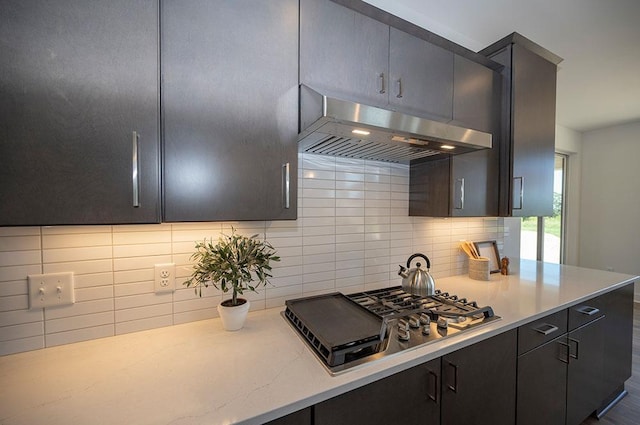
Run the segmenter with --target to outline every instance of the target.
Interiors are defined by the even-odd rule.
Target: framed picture
[[[493,241],[488,241],[474,242],[477,251],[481,257],[489,258],[489,265],[490,273],[500,273],[500,257],[497,245],[497,243],[494,239]]]

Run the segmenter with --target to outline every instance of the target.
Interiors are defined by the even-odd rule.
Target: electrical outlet
[[[29,309],[35,309],[57,306],[71,305],[75,303],[74,290],[74,277],[72,272],[64,272],[62,273],[56,273],[32,275],[28,275],[29,299]]]
[[[175,289],[175,263],[166,263],[164,264],[155,264],[154,283],[155,293],[169,292],[173,292]]]

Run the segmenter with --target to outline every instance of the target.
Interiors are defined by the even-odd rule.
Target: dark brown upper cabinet
[[[549,216],[553,214],[553,188],[555,141],[556,89],[557,65],[562,59],[518,34],[514,33],[479,52],[503,65],[502,142],[500,176],[500,216]]]
[[[164,221],[177,221],[296,219],[297,213],[298,51],[298,0],[270,1],[251,0],[240,1],[168,0],[162,2],[162,103],[164,142],[163,171]]]
[[[412,162],[410,168],[410,190],[409,215],[414,216],[448,217],[479,216],[498,216],[501,88],[502,79],[499,73],[480,64],[455,54],[453,74],[453,124],[493,134],[493,148],[460,155]]]
[[[301,0],[300,5],[300,82],[323,94],[433,119],[448,121],[452,119],[453,77],[453,53],[429,42],[329,0]]]
[[[146,223],[160,221],[159,150],[158,6],[157,0],[87,2],[64,0],[8,1],[0,2],[0,117],[0,226],[35,225]]]

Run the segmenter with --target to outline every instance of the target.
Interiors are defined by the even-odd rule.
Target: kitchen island
[[[437,279],[436,288],[473,298],[481,305],[490,305],[501,319],[470,331],[363,365],[332,377],[281,315],[283,307],[250,313],[245,328],[237,332],[225,332],[219,319],[208,320],[0,357],[0,424],[11,424],[229,424],[234,423],[261,424],[307,407],[508,331],[590,299],[628,285],[637,280],[637,276],[559,265],[521,261],[518,273],[507,276],[492,275],[489,282],[471,280],[466,275]]]

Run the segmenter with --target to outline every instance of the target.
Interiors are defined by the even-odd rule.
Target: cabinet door
[[[633,344],[634,284],[632,283],[599,297],[606,315],[604,323],[605,328],[604,335],[604,360],[603,387],[603,399],[610,396],[631,377],[632,367]]]
[[[441,425],[470,424],[512,425],[516,417],[515,409],[516,403],[516,354],[517,345],[516,330],[514,329],[442,357],[442,402]]]
[[[159,182],[158,21],[158,6],[155,0],[87,2],[68,0],[0,1],[0,117],[0,225],[33,225],[135,223],[156,222],[160,220]],[[137,158],[135,153],[134,132],[137,136]],[[136,189],[138,206],[134,205]]]
[[[317,404],[314,409],[314,425],[387,425],[392,424],[415,425],[439,425],[440,403],[440,359],[436,359],[426,363],[396,374],[321,403]]]
[[[513,216],[551,216],[553,212],[553,188],[555,136],[556,75],[557,69],[555,65],[518,44],[514,44],[512,54],[513,58],[512,79],[512,154],[513,168],[511,185],[512,211]]]
[[[390,79],[389,102],[393,109],[412,114],[430,118],[449,121],[452,117],[453,85],[453,60],[454,54],[428,42],[394,28],[390,28],[389,55],[389,73]]]
[[[320,92],[349,100],[359,101],[372,106],[385,106],[388,101],[389,80],[388,76],[389,44],[389,26],[328,0],[300,0],[300,82]]]
[[[273,1],[245,0],[240,1],[168,0],[162,2],[162,46],[164,157],[164,216],[166,221],[244,220],[291,219],[296,218],[297,138],[298,91],[297,87],[298,5],[296,0]]]
[[[599,407],[603,401],[604,347],[604,315],[590,323],[569,333],[568,338],[570,361],[568,369],[567,392],[567,425],[578,425]]]
[[[566,413],[566,396],[568,352],[565,341],[566,335],[557,338],[519,357],[517,369],[517,425],[564,425]]]

